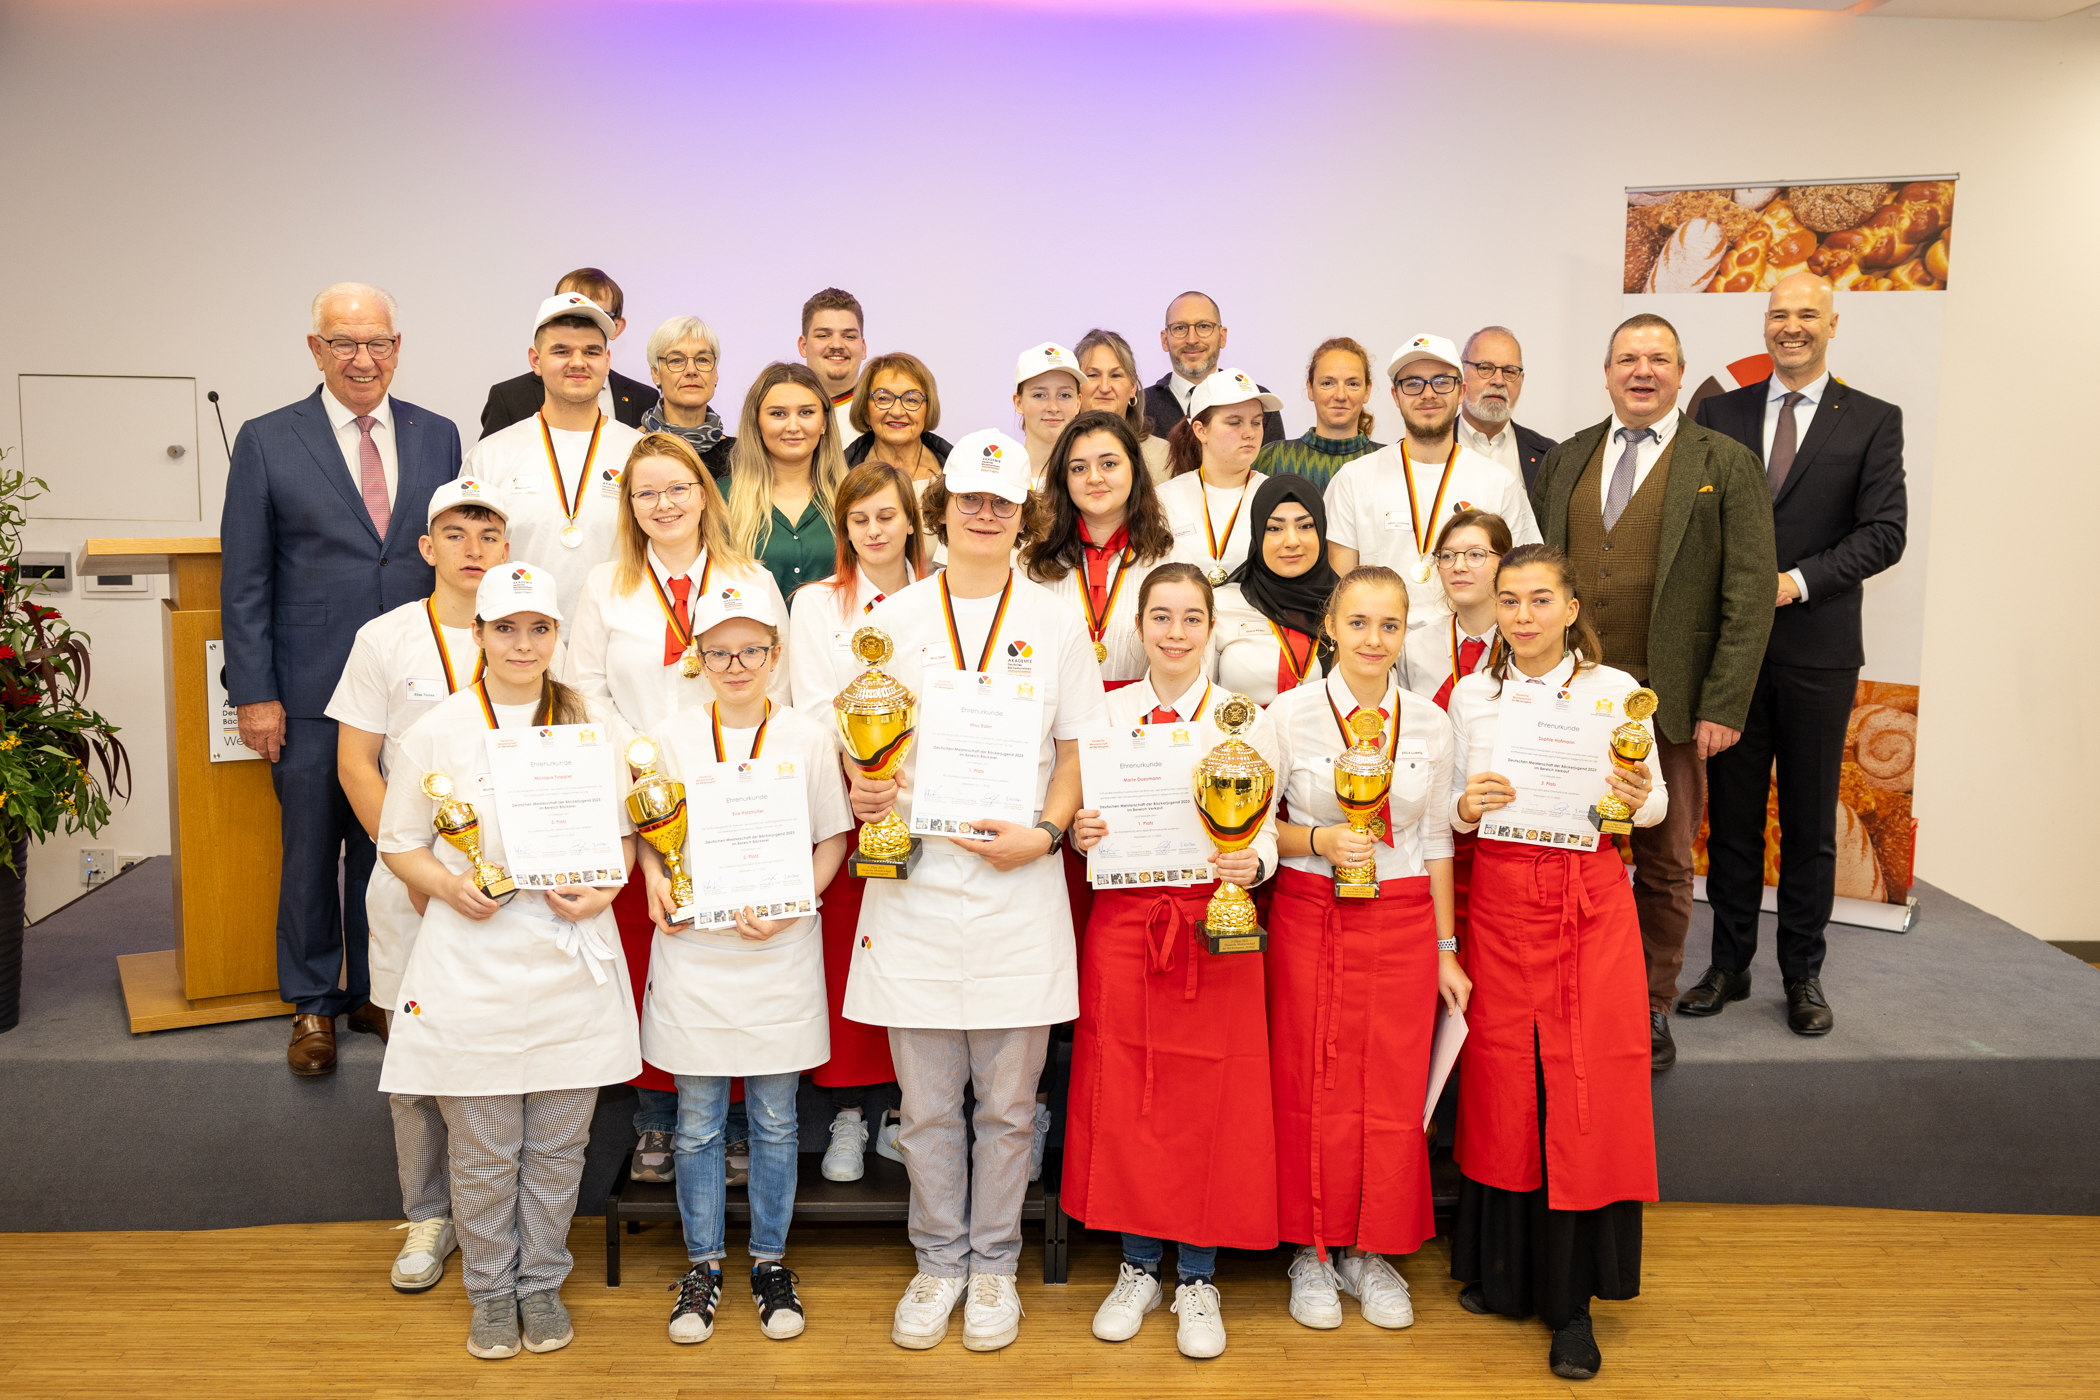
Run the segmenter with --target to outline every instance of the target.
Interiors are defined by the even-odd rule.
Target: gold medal
[[[699,677],[703,668],[702,662],[697,652],[696,643],[689,646],[678,662],[681,675],[687,678]]]
[[[1383,818],[1373,816],[1367,830],[1374,840],[1382,840],[1387,832],[1387,825]]]
[[[1104,642],[1097,640],[1092,644],[1097,663],[1106,662],[1108,650]]]
[[[572,521],[561,530],[560,539],[563,546],[569,548],[579,548],[583,540],[583,532],[580,526]]]
[[[1417,583],[1427,584],[1430,580],[1433,572],[1433,562],[1428,556],[1423,556],[1414,570],[1414,578]]]
[[[1214,564],[1207,572],[1206,576],[1211,585],[1215,587],[1224,585],[1228,576],[1227,570],[1221,564]]]

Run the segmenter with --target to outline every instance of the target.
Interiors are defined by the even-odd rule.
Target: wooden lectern
[[[208,701],[205,643],[222,637],[220,616],[221,542],[215,537],[159,539],[90,539],[77,557],[77,575],[165,574],[171,579],[162,628],[167,704],[167,742],[176,947],[168,951],[121,956],[116,960],[133,1033],[292,1014],[295,1008],[279,999],[275,929],[280,871],[280,815],[267,761],[211,762],[209,756],[220,721]]]

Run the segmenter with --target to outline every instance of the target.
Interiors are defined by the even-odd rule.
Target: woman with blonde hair
[[[1296,440],[1266,444],[1257,459],[1254,469],[1266,474],[1292,473],[1308,478],[1324,488],[1341,466],[1382,446],[1369,437],[1375,421],[1366,408],[1374,382],[1369,352],[1350,336],[1328,338],[1313,350],[1306,371],[1306,395],[1316,410],[1315,424]]]
[[[1156,433],[1145,411],[1145,388],[1138,375],[1134,353],[1128,341],[1117,332],[1095,327],[1078,341],[1075,352],[1087,382],[1081,398],[1082,409],[1110,412],[1122,418],[1138,442],[1147,471],[1155,484],[1163,483],[1169,476],[1169,450],[1166,434]]]
[[[800,363],[775,362],[764,369],[746,394],[731,462],[728,493],[728,538],[739,551],[757,560],[773,577],[783,597],[829,574],[835,551],[833,499],[846,467],[831,406],[816,375]]]
[[[847,417],[858,435],[844,447],[844,460],[849,469],[872,459],[895,467],[919,490],[938,475],[952,444],[932,433],[940,421],[940,401],[932,371],[921,359],[903,351],[872,357],[863,368]]]

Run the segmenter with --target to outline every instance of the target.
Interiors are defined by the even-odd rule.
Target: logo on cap
[[[997,460],[1003,458],[1003,451],[998,444],[989,444],[983,449],[983,458]]]
[[[1235,374],[1235,383],[1241,387],[1250,389],[1254,387],[1251,381],[1243,374]]]
[[[1045,360],[1057,361],[1062,359],[1061,351],[1054,345],[1045,346],[1044,353]]]
[[[1419,336],[1410,343],[1410,348],[1417,348],[1426,346],[1428,343],[1428,337],[1424,336]]]
[[[514,583],[524,583],[528,584],[532,582],[532,576],[527,568],[520,566],[513,570],[511,578]]]
[[[479,495],[482,489],[481,483],[471,478],[462,477],[457,480],[456,484],[462,496]]]
[[[741,595],[739,591],[733,587],[725,587],[719,595],[721,600],[726,603],[730,603],[740,601]]]
[[[578,305],[585,304],[588,299],[579,294],[572,293],[568,295],[568,304],[572,305]]]

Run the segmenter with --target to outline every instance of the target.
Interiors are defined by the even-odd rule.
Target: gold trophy
[[[1393,780],[1393,761],[1382,748],[1383,718],[1376,710],[1361,710],[1347,721],[1350,731],[1356,736],[1355,743],[1334,761],[1333,776],[1337,799],[1344,811],[1351,831],[1378,839],[1387,835],[1378,812],[1386,800]],[[1378,877],[1375,860],[1360,866],[1334,866],[1335,895],[1344,899],[1369,899],[1378,897]]]
[[[1611,731],[1610,746],[1614,768],[1628,771],[1633,764],[1645,760],[1653,750],[1653,738],[1641,722],[1654,714],[1660,699],[1651,689],[1642,686],[1625,696],[1622,709],[1628,721]],[[1602,833],[1629,837],[1633,829],[1633,810],[1614,792],[1608,789],[1588,812],[1591,823]]]
[[[481,851],[478,813],[472,804],[453,796],[454,782],[445,773],[432,772],[424,774],[420,785],[423,792],[438,804],[433,820],[434,829],[448,842],[470,859],[475,884],[486,896],[500,904],[506,904],[516,893],[516,884],[501,867],[485,860]]]
[[[835,718],[849,762],[869,781],[888,781],[897,777],[916,731],[916,700],[909,690],[878,667],[892,655],[892,640],[879,629],[868,625],[855,632],[850,642],[854,655],[869,668],[847,685],[834,700]],[[923,840],[910,834],[895,808],[884,819],[861,828],[857,852],[848,862],[849,874],[866,879],[906,879],[922,853]]]
[[[1254,723],[1257,710],[1249,698],[1234,693],[1216,707],[1212,716],[1229,737],[1210,751],[1194,770],[1195,803],[1199,819],[1220,852],[1244,851],[1254,842],[1268,811],[1276,774],[1257,751],[1241,737]],[[1267,933],[1257,922],[1255,906],[1243,887],[1223,880],[1209,902],[1200,930],[1212,954],[1265,951]]]
[[[674,912],[666,922],[673,926],[690,923],[693,919],[694,889],[684,861],[688,822],[684,785],[654,771],[660,753],[652,738],[638,736],[627,745],[626,760],[639,774],[624,800],[638,835],[660,854],[671,879]]]

